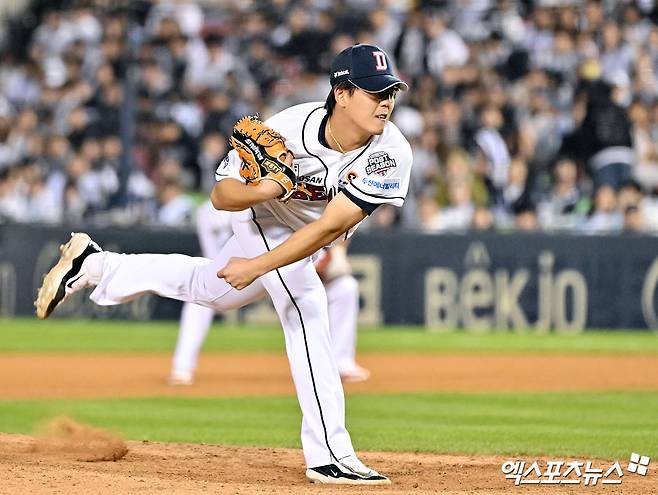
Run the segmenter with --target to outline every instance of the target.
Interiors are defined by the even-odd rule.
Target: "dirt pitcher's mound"
[[[545,485],[515,486],[513,480],[507,480],[500,466],[509,458],[497,456],[440,455],[436,454],[365,452],[359,455],[366,464],[390,476],[394,484],[380,487],[324,487],[311,485],[304,477],[304,460],[300,450],[212,445],[200,445],[129,441],[130,451],[120,462],[83,463],[67,458],[23,452],[8,453],[6,447],[22,443],[25,437],[0,433],[0,494],[29,493],[33,495],[69,495],[138,493],[142,495],[203,494],[211,493],[245,495],[326,495],[336,493],[355,495],[436,495],[502,495],[516,492],[531,495],[576,495],[584,493],[612,495],[654,495],[658,493],[657,476],[651,466],[648,476],[626,473],[621,485],[602,485],[600,481],[596,486],[574,485]],[[546,466],[546,459],[527,457],[526,461],[539,460],[541,466]],[[595,461],[595,466],[609,466],[611,461]]]
[[[118,436],[108,431],[81,424],[67,417],[57,417],[44,424],[34,437],[21,436],[14,442],[2,442],[4,447],[19,452],[39,454],[87,462],[108,461],[115,461],[124,457],[128,451],[126,443]]]

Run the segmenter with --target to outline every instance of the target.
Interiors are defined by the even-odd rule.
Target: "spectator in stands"
[[[463,123],[462,125],[463,113],[459,104],[450,98],[444,98],[437,104],[436,129],[433,131],[438,134],[440,138],[438,145],[448,148],[460,147],[463,142]]]
[[[530,13],[531,19],[525,34],[524,45],[533,60],[537,60],[541,58],[544,53],[550,51],[552,47],[554,39],[555,19],[550,9],[544,6],[539,5]]]
[[[197,165],[199,170],[201,190],[208,195],[215,184],[215,171],[221,158],[217,158],[225,156],[228,151],[227,143],[229,139],[224,135],[218,132],[210,132],[203,137],[201,144],[201,148],[197,158]]]
[[[630,74],[631,68],[634,58],[632,47],[622,38],[620,26],[617,21],[609,20],[604,25],[602,31],[602,48],[601,55],[602,77],[607,78],[612,76],[619,71],[621,71],[626,74]]]
[[[157,0],[150,10],[146,22],[146,27],[149,32],[153,34],[157,33],[164,19],[176,19],[180,26],[180,31],[186,36],[190,37],[199,35],[204,23],[204,12],[194,0]]]
[[[159,167],[163,159],[170,157],[179,162],[183,168],[187,169],[187,173],[195,175],[198,172],[195,166],[195,159],[197,152],[197,146],[196,142],[177,122],[172,119],[166,119],[159,124],[155,142],[158,151],[157,155],[157,161],[152,166]]]
[[[503,125],[503,118],[500,109],[493,105],[487,105],[482,110],[480,115],[481,127],[475,135],[475,142],[477,146],[475,162],[475,172],[484,179],[495,204],[508,180],[510,160],[509,150],[500,132]]]
[[[0,117],[0,170],[7,169],[16,164],[18,158],[16,155],[16,151],[9,140],[11,131],[11,120],[8,116]]]
[[[653,218],[656,214],[656,205],[654,200],[646,195],[640,183],[632,180],[624,184],[621,188],[618,194],[618,208],[624,215],[624,228],[630,230],[638,231],[645,230],[656,224],[657,219]]]
[[[638,48],[638,53],[634,67],[634,75],[632,83],[633,87],[633,93],[638,96],[641,100],[646,102],[654,100],[658,97],[658,76],[655,71],[654,62],[651,55],[648,51]]]
[[[400,36],[397,40],[395,54],[399,62],[399,68],[402,73],[407,74],[416,80],[423,75],[425,62],[425,34],[423,29],[424,15],[421,9],[417,9],[410,12],[406,18]]]
[[[533,205],[528,204],[519,209],[515,212],[514,223],[517,230],[524,231],[531,231],[535,230],[539,227],[538,218],[535,210]]]
[[[524,95],[527,99],[523,108],[519,113],[519,153],[528,161],[533,164],[534,169],[538,172],[547,170],[558,152],[562,143],[563,120],[557,109],[551,102],[552,93],[548,86],[548,77],[541,82],[545,85],[528,88],[530,94]],[[542,77],[547,75],[542,72],[536,72]]]
[[[104,207],[106,202],[100,176],[91,167],[91,163],[80,154],[72,156],[67,165],[66,171],[68,180],[77,190],[81,199],[85,206],[85,213],[90,212],[98,211]]]
[[[479,207],[474,210],[472,221],[472,227],[477,230],[491,230],[494,226],[494,218],[492,213],[490,209],[483,207]]]
[[[37,28],[34,33],[32,39],[35,49],[44,54],[45,58],[52,57],[56,57],[62,54],[69,44],[74,40],[75,32],[71,24],[63,13],[55,9],[46,13],[41,24]]]
[[[496,218],[496,222],[499,226],[504,227],[510,225],[512,218],[517,218],[520,214],[528,215],[531,211],[534,218],[535,215],[535,207],[531,192],[529,180],[529,173],[527,163],[521,157],[516,157],[510,161],[508,172],[509,177],[496,200],[494,207],[494,214]]]
[[[439,171],[439,158],[437,152],[438,143],[437,134],[430,129],[425,129],[414,144],[413,151],[414,160],[411,175],[412,187],[416,196],[433,196],[435,193],[435,185]]]
[[[20,205],[16,200],[17,190],[11,176],[11,172],[9,168],[0,169],[0,222],[14,221],[18,221],[18,217],[20,213]]]
[[[467,230],[472,224],[475,207],[471,194],[471,186],[467,180],[459,179],[450,182],[448,186],[448,191],[449,203],[447,207],[438,209],[436,203],[428,200],[423,200],[421,204],[421,216],[423,224],[423,229],[427,232],[433,232],[459,230]]]
[[[593,233],[598,233],[619,232],[623,227],[623,217],[617,208],[617,198],[615,190],[611,185],[604,185],[599,187],[595,194],[594,204],[594,208],[584,227],[586,232]]]
[[[651,123],[648,109],[644,103],[640,101],[635,101],[631,107],[629,112],[632,123],[633,146],[635,154],[635,159],[633,169],[633,176],[639,182],[648,190],[653,190],[658,188],[658,145],[655,138],[658,137],[658,130]]]
[[[229,51],[225,45],[225,41],[221,36],[213,34],[205,37],[206,57],[202,60],[194,61],[188,68],[186,79],[189,90],[195,94],[204,89],[221,90],[231,90],[239,94],[249,89],[254,90],[254,84],[250,74],[247,69],[242,58],[236,56]]]
[[[220,132],[226,135],[230,134],[234,124],[240,116],[238,112],[247,108],[240,106],[236,107],[235,103],[226,92],[219,91],[213,92],[204,92],[203,95],[207,100],[207,108],[205,124],[203,130],[204,134],[215,132]]]
[[[633,3],[628,3],[622,7],[623,32],[622,33],[623,39],[626,40],[633,50],[639,49],[646,43],[652,28],[652,24],[650,20],[642,14],[637,4]]]
[[[645,230],[645,225],[644,218],[641,212],[639,207],[636,205],[629,205],[623,210],[624,216],[624,229],[628,231],[639,232]]]
[[[34,109],[27,107],[15,116],[14,120],[15,124],[12,128],[6,130],[5,149],[6,157],[3,161],[6,163],[17,163],[31,155],[36,151],[34,146],[40,146],[35,142],[40,139],[38,135],[38,117]]]
[[[65,184],[62,192],[63,200],[63,208],[62,217],[65,222],[73,224],[79,224],[82,222],[87,210],[87,205],[82,195],[75,182],[72,180]]]
[[[459,34],[446,26],[445,15],[437,11],[428,11],[424,20],[424,31],[428,41],[425,54],[429,73],[439,78],[447,67],[459,67],[465,65],[469,57],[469,52],[468,48]]]
[[[625,110],[613,100],[613,87],[607,82],[600,80],[594,82],[587,92],[587,108],[586,115],[580,130],[580,145],[586,154],[586,159],[597,188],[605,185],[617,189],[625,182],[631,178],[632,168],[634,157],[631,139],[631,126],[630,121]]]
[[[550,190],[546,196],[540,200],[538,207],[538,216],[541,227],[548,230],[574,229],[582,225],[586,213],[589,208],[589,202],[582,192],[578,182],[578,169],[576,164],[572,159],[562,158],[556,164],[553,171],[553,183]]]
[[[58,201],[52,197],[43,179],[43,175],[41,170],[37,163],[33,161],[28,161],[21,168],[21,177],[25,193],[24,212],[21,213],[24,217],[23,221],[29,222],[50,223],[56,223],[61,221],[61,212],[58,206]]]
[[[159,189],[158,194],[159,206],[157,212],[156,223],[162,225],[175,227],[188,226],[192,225],[193,211],[193,205],[190,199],[183,194],[181,186],[178,180],[173,177],[166,177]]]
[[[400,224],[406,228],[418,228],[418,199],[424,196],[434,197],[436,190],[436,179],[439,173],[438,141],[439,136],[427,127],[422,113],[409,105],[396,105],[393,121],[410,143],[413,155],[413,166],[411,170],[411,175],[409,188],[411,192],[405,201],[405,206],[401,211]]]
[[[396,43],[400,36],[401,32],[401,26],[390,10],[383,5],[379,5],[369,13],[368,18],[371,27],[373,31],[373,36],[375,44],[383,49],[387,53],[393,53]]]
[[[441,167],[440,174],[436,179],[436,194],[435,198],[439,206],[444,207],[449,205],[450,201],[449,197],[450,195],[449,190],[452,183],[463,182],[470,186],[470,195],[476,207],[489,207],[491,203],[491,199],[488,193],[486,184],[483,178],[474,172],[470,157],[466,151],[460,148],[454,148],[449,151],[445,159],[445,165]]]

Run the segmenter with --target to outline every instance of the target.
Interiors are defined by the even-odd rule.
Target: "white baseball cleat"
[[[306,477],[314,483],[329,484],[364,485],[380,485],[391,484],[391,481],[386,477],[371,469],[366,467],[356,456],[350,455],[332,464],[306,469]]]
[[[60,303],[64,301],[67,296],[87,286],[89,279],[87,275],[82,269],[83,261],[91,254],[102,252],[101,248],[85,233],[72,233],[71,238],[66,244],[60,246],[61,255],[58,261],[43,278],[42,286],[38,290],[37,299],[34,304],[36,308],[36,314],[39,319],[46,319]]]
[[[169,385],[174,386],[186,386],[193,385],[194,381],[194,375],[192,371],[182,370],[172,370],[168,382]]]
[[[371,375],[370,371],[356,364],[352,367],[347,369],[340,370],[340,377],[343,383],[353,383],[365,381],[369,379]]]

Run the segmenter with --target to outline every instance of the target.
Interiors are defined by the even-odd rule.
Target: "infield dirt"
[[[501,473],[501,465],[507,458],[491,456],[462,456],[413,453],[362,453],[362,460],[392,477],[393,486],[368,488],[312,486],[304,479],[302,454],[299,450],[140,442],[127,442],[128,454],[116,462],[88,462],[76,451],[75,442],[54,447],[41,437],[0,434],[0,494],[165,493],[267,493],[300,494],[304,493],[479,494],[527,493],[535,495],[571,493],[658,494],[658,476],[651,472],[646,477],[628,474],[621,485],[576,486],[552,485],[516,486]],[[0,360],[0,396],[4,399],[38,397],[110,397],[178,395],[213,396],[279,394],[294,393],[285,356],[270,354],[215,354],[202,357],[197,384],[191,387],[173,389],[165,384],[170,362],[170,355],[86,355],[4,354]],[[346,385],[346,392],[469,391],[512,391],[658,389],[658,356],[482,355],[369,354],[361,356],[360,361],[374,372],[369,383]],[[90,443],[108,447],[93,434]],[[100,435],[111,439],[110,445],[121,446],[122,440]],[[64,431],[76,431],[77,426],[68,425]]]
[[[235,353],[203,355],[201,359],[196,384],[192,387],[173,389],[166,384],[172,357],[167,354],[4,354],[0,360],[0,396],[4,399],[33,398],[137,397],[171,395],[210,396],[273,395],[294,394],[287,358],[283,355],[268,353]],[[461,355],[401,354],[363,354],[358,361],[372,371],[372,378],[366,382],[345,385],[346,392],[379,393],[438,391],[462,392],[509,391],[537,391],[658,390],[658,355],[631,355],[623,356],[591,355],[465,354]]]

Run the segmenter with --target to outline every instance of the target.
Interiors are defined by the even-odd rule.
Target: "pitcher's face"
[[[386,122],[389,120],[395,104],[395,98],[399,90],[396,88],[390,88],[382,92],[376,93],[372,93],[356,88],[350,96],[346,91],[345,108],[346,112],[355,126],[371,135],[378,135],[383,132]]]

